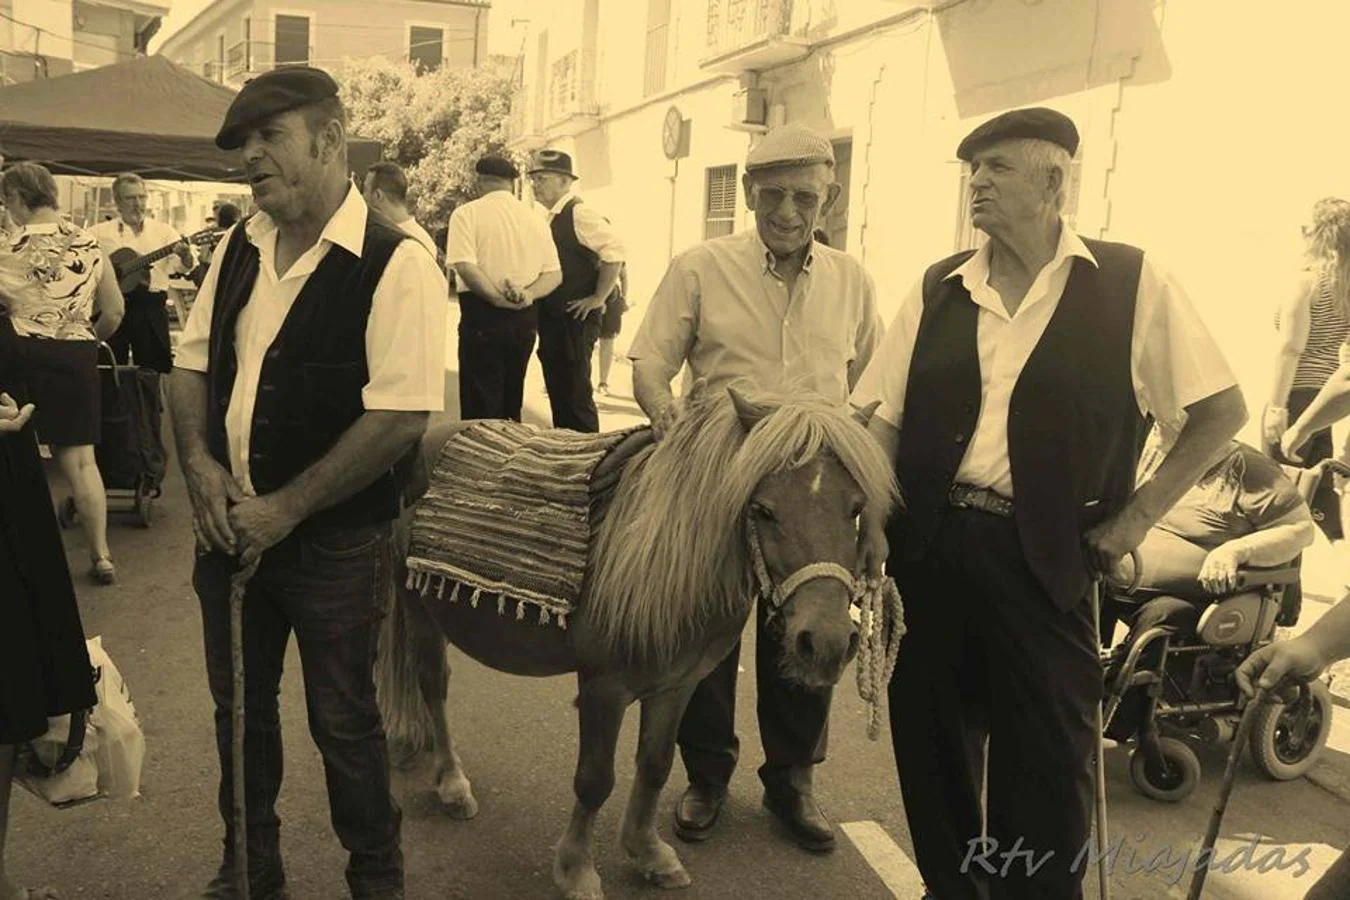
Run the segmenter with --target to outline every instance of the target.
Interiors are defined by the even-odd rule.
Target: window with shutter
[[[310,58],[310,19],[306,16],[277,14],[275,18],[275,62],[277,66],[300,64],[307,65]]]
[[[646,39],[646,61],[643,96],[647,97],[664,91],[666,87],[669,40],[669,25],[671,0],[648,0],[648,9]]]
[[[714,167],[706,169],[705,225],[704,234],[705,239],[727,235],[735,231],[735,216],[737,200],[737,166],[733,165]]]

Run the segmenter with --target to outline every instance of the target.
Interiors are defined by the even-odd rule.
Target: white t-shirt
[[[506,190],[499,190],[457,207],[450,217],[445,262],[448,267],[462,262],[476,264],[499,287],[508,277],[518,289],[532,284],[543,272],[562,271],[548,222]]]

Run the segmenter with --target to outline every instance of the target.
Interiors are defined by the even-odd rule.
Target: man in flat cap
[[[345,114],[332,78],[317,68],[285,67],[248,81],[231,104],[216,142],[224,150],[238,150],[259,212],[233,228],[217,249],[185,329],[172,384],[173,417],[181,461],[193,506],[199,550],[192,581],[200,600],[221,771],[219,809],[225,824],[224,860],[204,897],[234,898],[232,782],[230,596],[232,575],[255,565],[244,603],[246,774],[250,893],[257,900],[286,896],[275,804],[283,778],[278,692],[286,646],[293,631],[299,646],[311,733],[323,759],[334,829],[351,857],[345,875],[353,898],[403,898],[400,811],[390,794],[388,751],[373,684],[373,664],[385,582],[391,569],[390,534],[403,494],[403,476],[431,413],[443,408],[446,285],[433,257],[405,234],[375,220],[348,174]]]
[[[1114,567],[1203,473],[1213,455],[1246,421],[1245,404],[1230,369],[1179,284],[1138,248],[1080,237],[1066,226],[1061,214],[1078,132],[1068,118],[1049,109],[1009,111],[977,128],[960,144],[957,156],[971,165],[971,221],[989,236],[986,246],[936,262],[905,298],[876,356],[851,397],[858,408],[880,401],[869,427],[894,463],[907,503],[888,523],[864,516],[864,558],[872,575],[885,563],[905,597],[907,630],[890,688],[892,740],[917,861],[930,891],[942,900],[983,897],[1081,897],[1093,796],[1094,711],[1104,690],[1089,583]],[[1169,433],[1170,451],[1154,475],[1135,489],[1134,475],[1148,415]],[[980,843],[986,738],[988,742],[988,844]],[[1003,870],[1000,856],[1015,845],[1038,863]]]
[[[408,182],[404,170],[395,162],[384,160],[374,164],[367,169],[363,183],[363,196],[372,213],[383,218],[396,228],[412,237],[431,254],[434,259],[439,259],[439,250],[431,235],[417,222],[408,208]]]
[[[538,330],[539,316],[536,301],[554,291],[562,282],[562,270],[549,226],[533,209],[513,194],[519,173],[512,161],[499,155],[485,155],[475,165],[478,198],[457,207],[450,217],[446,245],[446,266],[452,266],[462,287],[459,294],[460,316],[458,340],[460,418],[521,420],[525,377]]]
[[[767,133],[748,155],[743,183],[747,205],[754,213],[755,227],[699,244],[675,257],[657,290],[632,345],[635,396],[661,440],[682,412],[682,401],[672,396],[671,381],[687,363],[686,394],[696,379],[705,379],[712,391],[735,385],[750,391],[807,391],[843,406],[882,336],[872,279],[852,257],[813,241],[813,231],[837,201],[841,188],[834,180],[834,154],[829,140],[801,125],[786,125]],[[765,607],[760,603],[757,619],[757,710],[766,763],[759,770],[766,805],[802,848],[824,852],[834,848],[834,829],[813,798],[813,770],[825,757],[831,693],[807,691],[791,684],[780,675],[781,642],[766,633]],[[676,834],[687,841],[705,840],[716,822],[739,756],[734,717],[740,644],[693,692],[679,731],[679,744],[690,783],[676,810]]]
[[[561,266],[561,284],[538,303],[539,356],[549,397],[554,427],[592,433],[599,432],[599,420],[591,385],[591,358],[601,330],[602,311],[618,283],[627,252],[607,219],[574,193],[575,175],[570,154],[546,148],[537,152],[529,175],[534,196],[548,211],[548,222]]]

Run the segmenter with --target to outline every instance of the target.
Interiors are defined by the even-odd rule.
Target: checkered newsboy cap
[[[276,114],[320,102],[338,95],[338,85],[329,74],[320,69],[307,66],[285,66],[262,74],[246,82],[229,107],[215,142],[221,150],[233,150],[241,147],[249,131]]]
[[[765,168],[789,165],[808,165],[820,163],[835,164],[835,159],[832,145],[826,137],[805,126],[793,123],[779,126],[769,131],[749,153],[745,165],[745,171],[749,172]]]
[[[958,146],[957,156],[961,161],[970,162],[976,152],[1001,141],[1015,139],[1037,139],[1052,142],[1062,147],[1072,156],[1076,153],[1079,143],[1079,134],[1073,121],[1068,117],[1052,109],[1036,107],[1012,110],[990,119],[973,130]]]

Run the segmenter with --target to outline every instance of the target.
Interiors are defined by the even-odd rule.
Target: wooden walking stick
[[[1194,871],[1188,894],[1188,900],[1197,900],[1201,895],[1221,825],[1233,786],[1238,760],[1247,745],[1250,733],[1255,721],[1255,713],[1265,699],[1266,689],[1257,686],[1243,713],[1229,753],[1218,800],[1212,812],[1205,838],[1197,863],[1199,863]]]
[[[232,677],[232,784],[234,827],[234,863],[236,887],[239,900],[249,900],[246,799],[244,742],[245,734],[245,695],[243,641],[243,606],[247,585],[257,569],[258,560],[232,575],[230,597],[230,618]]]

